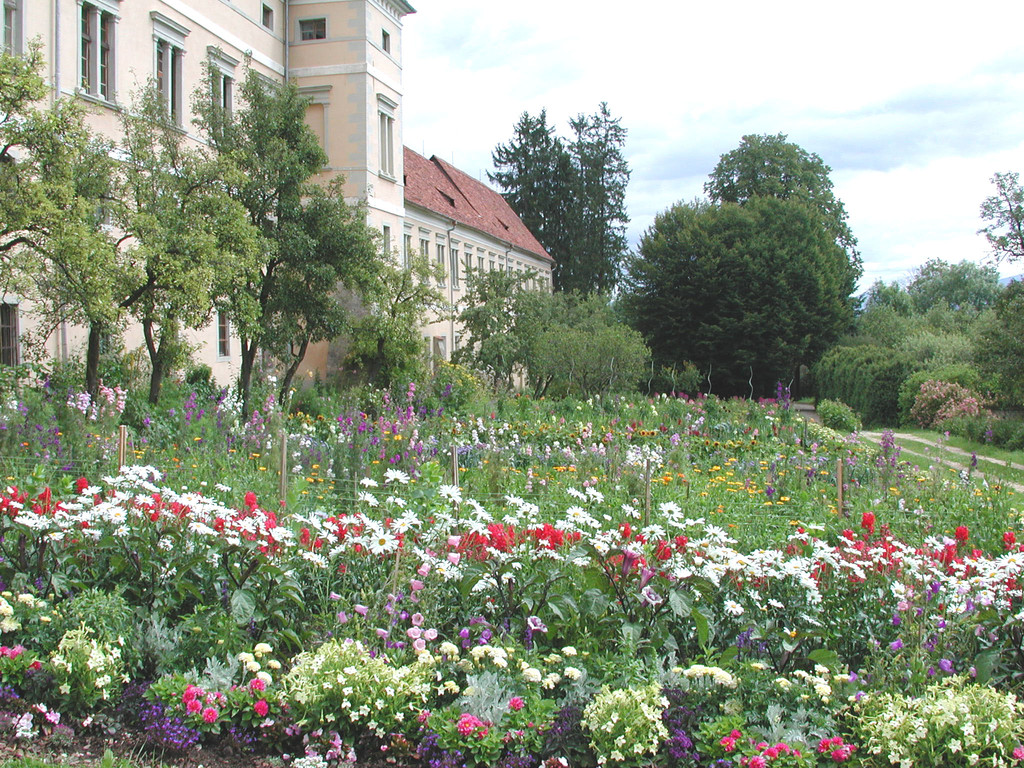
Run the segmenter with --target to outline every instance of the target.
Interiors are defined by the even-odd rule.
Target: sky
[[[440,157],[485,182],[493,148],[510,140],[521,113],[547,110],[548,122],[566,137],[570,117],[594,113],[603,100],[628,131],[624,152],[632,171],[627,196],[629,241],[634,248],[660,211],[703,195],[703,184],[722,155],[736,148],[745,134],[783,134],[830,165],[835,195],[844,203],[863,261],[862,290],[878,280],[904,282],[930,258],[991,264],[978,209],[993,190],[991,179],[996,172],[1024,172],[1024,1],[976,0],[972,3],[863,0],[859,3],[650,0],[516,0],[410,0],[418,12],[405,17],[403,35],[404,143],[415,151]],[[1024,272],[1024,264],[1000,264],[1004,277]]]

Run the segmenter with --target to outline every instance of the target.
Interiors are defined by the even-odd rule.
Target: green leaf
[[[238,590],[232,594],[230,601],[231,611],[231,616],[240,626],[249,623],[255,614],[256,602],[251,593],[246,590]]]
[[[709,636],[709,623],[707,618],[699,608],[694,607],[691,612],[691,616],[693,619],[696,627],[698,638],[698,642],[702,648],[708,644]]]
[[[838,655],[835,651],[824,648],[820,648],[812,651],[808,654],[808,659],[816,664],[819,664],[834,672],[841,668],[842,664]]]

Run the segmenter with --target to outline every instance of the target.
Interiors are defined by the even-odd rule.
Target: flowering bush
[[[894,693],[878,692],[865,695],[856,706],[857,719],[854,724],[862,739],[864,751],[894,765],[907,766],[921,765],[970,766],[978,765],[1007,766],[1018,762],[1024,751],[1019,749],[1024,733],[1021,704],[1013,694],[1001,693],[990,687],[969,683],[963,677],[952,677],[927,687],[922,696],[912,697]]]
[[[120,646],[96,639],[91,629],[84,626],[78,629],[68,631],[61,640],[55,653],[50,656],[49,665],[67,709],[85,714],[100,701],[111,701],[119,694],[123,685],[127,681]]]
[[[590,736],[590,744],[596,755],[599,765],[639,766],[648,764],[657,753],[669,734],[661,716],[669,704],[668,699],[663,696],[661,686],[655,683],[640,688],[624,689],[613,689],[605,685],[584,711],[583,723]]]
[[[985,404],[981,396],[957,383],[930,380],[922,383],[911,410],[911,416],[922,428],[938,428],[943,422],[955,418],[981,415],[985,410]]]
[[[310,729],[321,727],[336,729],[343,734],[357,734],[366,729],[382,738],[392,730],[414,730],[415,717],[428,700],[432,667],[427,663],[417,663],[411,666],[393,666],[383,654],[373,654],[358,641],[328,641],[314,651],[302,653],[293,660],[294,665],[283,681],[288,700],[294,704],[296,715],[302,725]]]

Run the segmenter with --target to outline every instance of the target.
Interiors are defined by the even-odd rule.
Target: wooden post
[[[288,471],[287,450],[287,434],[286,430],[282,429],[279,434],[280,441],[279,486],[279,498],[282,502],[287,500],[288,477],[287,476]]]
[[[846,513],[844,506],[844,464],[843,459],[837,459],[837,494],[838,498],[837,505],[837,510],[839,514],[845,517]]]
[[[651,461],[648,457],[645,462],[645,497],[644,520],[645,527],[650,524],[651,500],[652,493],[651,490]]]
[[[124,425],[119,425],[118,446],[118,471],[120,472],[126,464],[127,456],[127,427]]]
[[[460,483],[459,472],[458,447],[452,444],[451,449],[451,462],[452,484],[453,486],[458,487]]]

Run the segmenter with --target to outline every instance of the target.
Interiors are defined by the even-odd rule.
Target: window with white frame
[[[0,364],[7,365],[18,365],[20,361],[18,314],[18,303],[0,303]]]
[[[381,94],[378,94],[378,107],[379,129],[378,133],[379,151],[379,174],[395,180],[395,117],[398,103]]]
[[[412,234],[405,234],[403,244],[403,266],[407,269],[410,267],[412,255]]]
[[[390,256],[392,249],[392,244],[391,227],[388,225],[382,225],[382,234],[383,246],[386,254]]]
[[[185,51],[185,39],[189,33],[188,29],[160,13],[153,10],[151,14],[155,44],[155,84],[170,117],[176,124],[181,125],[183,121],[183,59]]]
[[[381,39],[381,46],[383,51],[387,53],[391,53],[391,37],[390,33],[386,30],[382,30]]]
[[[220,107],[228,117],[232,113],[234,93],[236,67],[240,61],[225,53],[219,48],[215,46],[208,46],[208,52],[211,78],[212,98],[215,106]]]
[[[274,24],[274,13],[272,8],[266,4],[262,4],[262,25],[268,29],[273,30]]]
[[[115,96],[115,45],[117,14],[118,6],[109,0],[95,0],[91,2],[82,2],[80,8],[80,88],[86,94],[112,102]],[[5,42],[7,34],[6,28],[8,0],[4,0],[5,6]],[[18,22],[17,4],[16,2],[14,23]]]
[[[438,278],[438,287],[445,287],[445,274],[446,270],[445,257],[445,246],[441,244],[436,244],[436,259],[437,263],[440,267],[440,270]]]
[[[450,251],[450,264],[451,280],[453,289],[458,290],[460,289],[460,273],[459,252],[457,246],[453,245]]]
[[[22,14],[22,8],[24,0],[3,0],[3,50],[8,53],[17,54],[23,53]]]

